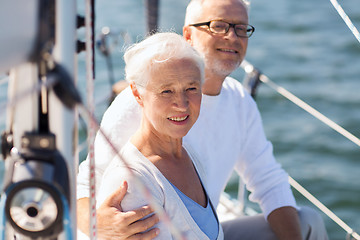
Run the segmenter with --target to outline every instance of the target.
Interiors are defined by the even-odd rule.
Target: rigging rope
[[[259,78],[262,82],[266,84],[280,94],[310,114],[330,127],[334,130],[342,135],[360,147],[360,139],[355,136],[339,125],[306,103],[284,88],[271,81],[266,75],[262,74],[261,74]],[[245,60],[244,60],[241,65],[247,73],[252,71],[255,67]]]
[[[289,175],[289,182],[291,185],[293,187],[317,207],[330,218],[342,228],[350,235],[356,239],[356,240],[360,240],[360,236],[351,228],[337,216],[329,209],[303,187],[291,177]]]
[[[355,37],[359,42],[360,44],[360,34],[359,32],[354,25],[339,3],[338,4],[337,0],[330,0],[330,1],[339,14],[342,18],[348,27]]]
[[[94,115],[95,108],[94,101],[94,81],[95,77],[94,54],[94,0],[86,0],[85,18],[86,40],[86,64],[87,102],[90,113]],[[96,193],[95,168],[94,147],[94,143],[96,127],[93,121],[90,121],[88,127],[88,144],[89,168],[89,186],[90,184],[89,195],[90,200],[89,209],[90,215],[89,228],[89,236],[91,240],[95,240],[97,238],[96,217]]]
[[[357,145],[360,146],[360,139],[355,136],[331,120],[300,99],[282,87],[279,86],[273,82],[265,75],[261,74],[259,78],[262,82],[266,84],[280,94],[313,116],[339,133],[344,136]],[[311,202],[336,223],[342,228],[350,235],[354,237],[355,240],[360,240],[360,236],[323,204],[312,195],[304,188],[292,178],[289,175],[289,184],[293,187],[307,199]],[[254,66],[245,60],[243,60],[241,66],[247,74],[254,70]]]

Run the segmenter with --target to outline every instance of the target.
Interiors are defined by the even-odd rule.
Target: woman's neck
[[[161,158],[172,159],[176,160],[178,159],[182,159],[183,155],[182,138],[176,139],[158,134],[153,131],[145,129],[141,126],[131,138],[130,140],[145,157],[149,158],[153,156],[158,156]]]

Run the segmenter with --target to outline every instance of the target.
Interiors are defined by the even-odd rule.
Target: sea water
[[[250,10],[250,22],[256,29],[254,35],[250,38],[246,59],[279,85],[285,88],[337,123],[356,136],[360,137],[360,92],[360,44],[352,34],[329,1],[252,0]],[[256,99],[263,119],[264,128],[268,138],[273,144],[276,158],[290,175],[355,230],[360,231],[360,182],[358,178],[360,171],[360,151],[359,147],[289,101],[262,83],[259,88]],[[103,27],[108,25],[115,36],[127,31],[132,42],[141,40],[146,32],[144,1],[124,0],[120,1],[110,0],[96,2],[96,33],[98,37]],[[160,20],[159,25],[162,30],[170,30],[181,33],[186,5],[188,1],[174,0],[160,0]],[[97,50],[96,55],[96,88],[95,99],[101,99],[110,93],[109,76],[105,59]],[[124,47],[121,36],[110,41],[113,45],[112,60],[116,81],[123,79],[123,61],[122,56]],[[360,28],[360,9],[357,0],[340,1],[340,3],[357,28]],[[323,215],[330,239],[345,239],[346,233],[330,219]],[[85,56],[82,52],[79,56],[79,69],[78,84],[80,90],[85,97]],[[106,109],[108,102],[99,103],[96,113],[99,120]],[[298,204],[312,206],[311,203],[294,190]],[[226,191],[234,196],[237,182],[234,176]],[[0,102],[6,101],[6,86],[0,86]],[[231,75],[241,81],[245,74],[240,68]],[[5,116],[1,112],[0,121],[0,130],[4,129]],[[83,1],[78,1],[79,12],[83,13]],[[87,150],[80,152],[80,160],[84,160]],[[84,30],[78,30],[79,39],[84,37]],[[84,130],[80,131],[81,141],[85,138]]]

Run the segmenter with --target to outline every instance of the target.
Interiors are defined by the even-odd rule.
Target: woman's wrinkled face
[[[171,59],[166,61],[153,63],[150,74],[150,78],[143,94],[142,93],[143,120],[147,121],[148,127],[158,135],[162,137],[180,138],[184,137],[196,121],[199,115],[201,102],[201,73],[197,65],[191,59]]]

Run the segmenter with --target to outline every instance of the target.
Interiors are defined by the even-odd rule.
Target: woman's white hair
[[[205,0],[191,0],[186,9],[185,20],[184,26],[188,26],[189,24],[193,24],[197,22],[199,15],[202,11],[202,6]],[[249,12],[250,2],[249,0],[238,0],[243,3],[246,8],[247,12]],[[223,0],[219,0],[217,1],[221,1]]]
[[[134,82],[137,87],[143,88],[147,85],[151,71],[158,64],[173,59],[191,59],[199,69],[201,74],[201,84],[204,80],[204,62],[202,57],[198,53],[182,36],[172,32],[155,33],[144,40],[129,47],[124,54],[125,65],[125,78],[127,82]]]

